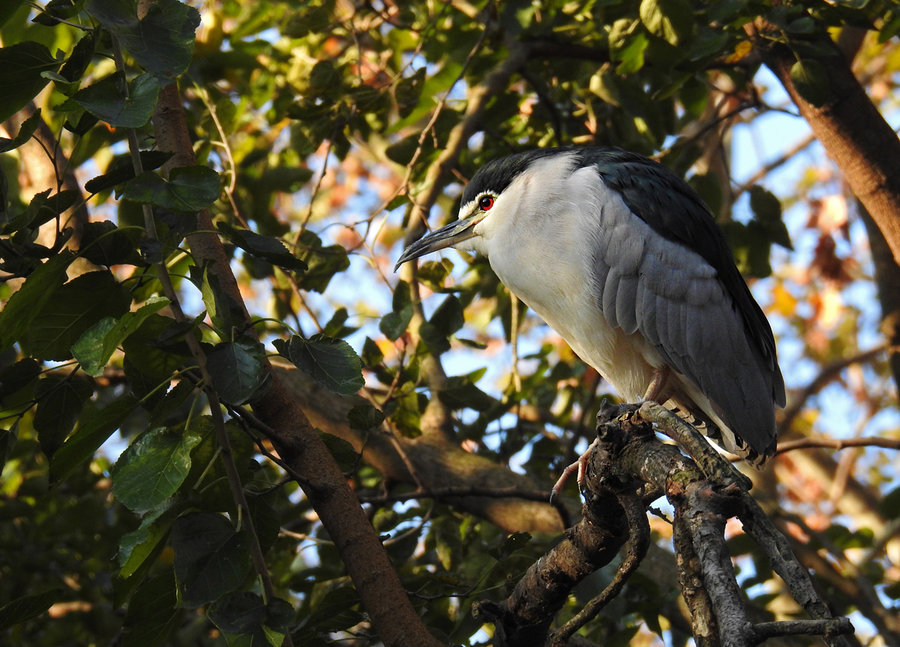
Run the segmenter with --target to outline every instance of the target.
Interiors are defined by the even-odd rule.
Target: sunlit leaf
[[[202,436],[189,430],[183,432],[157,428],[149,431],[136,440],[122,453],[111,472],[113,494],[128,508],[139,513],[148,511],[166,502],[180,487],[190,470],[191,465],[190,454],[192,448],[200,442]]]
[[[83,370],[90,375],[95,376],[100,374],[114,351],[130,335],[137,330],[147,318],[169,304],[169,300],[162,297],[153,297],[138,310],[126,313],[118,319],[111,317],[106,317],[84,332],[72,347],[73,356],[79,361]]]
[[[144,516],[138,528],[122,535],[119,545],[118,561],[121,567],[119,573],[120,577],[127,578],[132,576],[145,562],[149,558],[159,550],[161,542],[167,537],[172,521],[167,515],[168,511],[161,508],[156,511],[152,511]]]
[[[649,32],[673,45],[677,46],[687,39],[693,30],[692,7],[684,0],[642,0],[640,6],[640,17]]]

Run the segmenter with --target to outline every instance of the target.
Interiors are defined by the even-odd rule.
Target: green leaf
[[[51,480],[56,481],[63,478],[76,467],[93,456],[97,449],[112,435],[139,404],[133,396],[127,395],[112,402],[100,411],[89,406],[84,410],[74,433],[69,436],[66,441],[53,455],[50,466]]]
[[[233,405],[245,404],[265,383],[269,376],[264,346],[255,339],[240,338],[235,342],[226,342],[218,344],[207,354],[207,368],[210,373],[216,391],[224,402]]]
[[[793,249],[789,233],[783,220],[781,203],[776,196],[761,186],[756,185],[750,189],[750,206],[754,213],[755,219],[759,222],[769,241],[776,243],[788,249]]]
[[[234,531],[230,522],[221,515],[203,512],[185,515],[176,520],[172,528],[171,543],[174,553],[174,566],[182,605],[189,607],[196,607],[217,599],[241,585],[251,568],[245,535]]]
[[[358,466],[360,461],[360,454],[354,449],[353,445],[346,440],[337,436],[318,430],[317,429],[320,438],[339,467],[342,472],[348,473]]]
[[[219,277],[214,271],[210,271],[210,266],[206,264],[202,266],[190,266],[190,279],[200,290],[202,299],[215,329],[219,332],[221,337],[229,337],[232,331],[245,325],[245,313],[241,305],[227,292],[220,287]]]
[[[450,295],[441,303],[432,315],[429,320],[440,332],[446,336],[450,336],[464,326],[464,317],[462,305],[456,296]]]
[[[144,516],[139,527],[135,530],[122,535],[119,544],[118,560],[120,565],[119,577],[129,578],[153,555],[160,549],[160,544],[167,536],[173,520],[166,513],[172,509],[159,508],[155,513],[151,512]]]
[[[81,246],[79,255],[97,265],[109,267],[120,264],[139,265],[146,265],[138,250],[140,243],[141,232],[133,228],[122,229],[110,221],[103,220],[84,223],[80,240]]]
[[[51,195],[51,188],[34,195],[26,209],[7,222],[2,229],[3,233],[10,233],[21,230],[30,235],[29,229],[33,230],[61,215],[72,206],[79,197],[79,192],[72,190],[65,190]],[[48,252],[39,256],[48,258],[51,254],[46,248],[42,248]],[[29,239],[24,246],[30,245],[37,247]]]
[[[130,155],[124,155],[114,159],[104,174],[95,177],[85,183],[85,190],[92,194],[101,192],[128,181],[135,177],[134,164]],[[160,151],[140,151],[141,167],[146,171],[151,171],[160,167],[174,155],[170,152]]]
[[[792,65],[790,72],[791,80],[801,97],[815,106],[825,105],[830,96],[830,89],[827,72],[824,66],[817,60],[799,60]]]
[[[157,390],[158,395],[150,396],[151,391],[168,385],[174,374],[187,360],[190,354],[186,345],[182,340],[183,335],[190,327],[178,323],[168,317],[155,314],[149,316],[136,332],[126,338],[122,343],[125,356],[123,366],[127,380],[134,393],[140,397],[153,399],[162,397],[164,390]]]
[[[269,236],[261,235],[248,229],[237,229],[221,221],[216,225],[221,234],[231,242],[253,256],[262,259],[282,268],[301,271],[307,269],[307,264],[292,254],[280,239]]]
[[[320,238],[307,229],[301,236],[298,248],[298,257],[308,266],[305,272],[298,278],[298,289],[321,292],[325,290],[333,276],[347,269],[350,262],[346,250],[340,245],[323,246]]]
[[[7,0],[0,4],[0,28],[22,7],[25,6],[26,0]]]
[[[354,608],[359,602],[359,596],[356,590],[350,586],[342,586],[329,590],[313,607],[312,612],[308,618],[308,623],[323,632],[338,631],[349,628],[356,624],[362,619],[359,611]]]
[[[88,0],[86,8],[102,25],[116,36],[123,47],[142,68],[154,75],[162,86],[170,83],[186,70],[192,59],[195,29],[200,25],[200,15],[197,10],[176,0],[159,0],[149,5],[145,16],[138,21],[135,2],[128,0]]]
[[[232,592],[211,605],[208,614],[211,621],[227,636],[250,636],[252,646],[272,645],[272,647],[280,647],[287,629],[294,619],[294,611],[292,605],[277,597],[266,604],[258,594],[248,592]],[[232,640],[228,640],[229,645],[235,644]]]
[[[363,344],[363,346],[361,357],[362,362],[365,367],[371,368],[381,363],[384,358],[384,354],[378,346],[376,342],[367,336]]]
[[[385,419],[385,414],[380,410],[369,404],[354,405],[348,412],[348,421],[352,429],[364,431],[380,426]]]
[[[146,124],[149,120],[156,104],[158,94],[161,87],[159,81],[149,74],[140,75],[127,84],[127,90],[122,75],[115,73],[100,80],[74,94],[71,100],[98,118],[115,127],[138,128]]]
[[[44,307],[53,297],[65,279],[67,267],[75,256],[66,250],[53,257],[35,269],[18,291],[11,296],[0,314],[0,350],[5,349],[21,338]]]
[[[404,281],[399,281],[394,290],[392,302],[392,312],[384,316],[379,323],[379,329],[389,340],[394,341],[400,337],[405,331],[413,315],[413,309],[410,294],[409,284]]]
[[[495,403],[494,399],[480,389],[466,376],[455,376],[448,378],[446,387],[437,393],[442,403],[453,409],[470,408],[480,412],[486,411]]]
[[[29,118],[24,121],[15,137],[13,139],[0,137],[0,153],[5,153],[15,149],[21,146],[29,140],[37,128],[41,121],[41,110],[37,109]]]
[[[72,0],[51,0],[43,7],[43,11],[36,16],[32,21],[38,24],[50,27],[56,26],[61,20],[68,19],[74,16],[77,11]]]
[[[273,344],[278,352],[300,369],[309,374],[319,383],[333,392],[348,395],[357,393],[364,385],[361,362],[358,356],[346,341],[331,338],[320,335],[314,335],[308,340],[298,336],[291,337],[289,341],[275,340]]]
[[[60,64],[44,45],[30,40],[0,48],[0,87],[3,91],[0,95],[0,122],[4,121],[20,110],[40,92],[49,81],[42,74],[48,71],[56,71]]]
[[[649,32],[674,46],[681,44],[686,41],[693,31],[693,14],[691,6],[684,0],[641,0],[639,12],[641,20]]]
[[[170,644],[167,639],[183,617],[177,608],[176,587],[173,572],[171,568],[164,574],[149,578],[137,588],[129,601],[123,623],[121,644],[125,647],[157,647],[162,644]]]
[[[211,605],[208,613],[210,619],[222,632],[232,634],[249,634],[259,630],[264,622],[266,614],[265,604],[261,597],[253,593],[247,592],[234,592],[225,596]]]
[[[51,374],[40,380],[35,393],[38,402],[33,421],[34,428],[38,433],[41,449],[47,456],[51,456],[63,443],[66,437],[72,429],[81,411],[93,392],[93,384],[82,376],[66,376]]]
[[[98,271],[80,275],[56,290],[52,301],[45,303],[39,311],[38,316],[21,338],[23,350],[34,357],[50,360],[65,360],[72,357],[72,347],[86,330],[105,317],[117,317],[128,311],[131,300],[129,292],[107,271]]]
[[[41,373],[41,367],[39,363],[33,359],[29,358],[25,358],[18,361],[10,366],[6,366],[0,369],[0,404],[10,396],[15,394],[30,384],[32,384]]]
[[[77,90],[77,84],[81,79],[90,63],[95,53],[97,32],[91,31],[81,38],[76,44],[68,58],[62,67],[59,71],[59,75],[62,79],[61,83],[57,84],[57,88],[68,94],[68,89],[64,84],[68,83],[72,84],[72,91]]]
[[[648,38],[644,32],[637,32],[626,38],[621,48],[617,51],[616,56],[620,62],[616,69],[616,73],[620,75],[625,75],[637,72],[644,67],[645,55],[649,42]]]
[[[188,430],[183,433],[171,431],[164,428],[155,428],[143,434],[122,453],[111,472],[113,494],[127,507],[138,514],[149,511],[165,503],[179,488],[189,473],[191,465],[190,452],[201,440],[200,434]]]
[[[146,172],[125,183],[121,197],[140,203],[147,203],[175,211],[186,212],[194,212],[210,206],[218,198],[220,190],[219,174],[209,167],[201,166],[190,166],[172,169],[168,181],[155,172]]]
[[[349,318],[349,313],[345,307],[340,307],[335,311],[330,319],[323,327],[322,334],[332,337],[344,338],[358,330],[358,328],[345,325]]]
[[[73,356],[79,361],[83,370],[90,375],[95,377],[101,374],[109,359],[115,350],[120,344],[140,327],[147,318],[169,304],[169,300],[163,297],[151,297],[138,311],[126,312],[118,321],[112,317],[106,317],[84,332],[72,347]]]
[[[0,631],[4,631],[15,625],[40,616],[55,603],[63,599],[62,591],[58,589],[52,589],[40,593],[30,594],[17,598],[0,607]]]

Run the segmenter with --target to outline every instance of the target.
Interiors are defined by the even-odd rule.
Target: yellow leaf
[[[772,307],[773,311],[783,316],[788,317],[792,316],[795,312],[797,304],[797,298],[785,287],[783,283],[777,283],[773,293],[773,302]]]
[[[746,57],[749,54],[753,47],[752,43],[749,39],[739,42],[732,54],[726,58],[726,63],[734,63],[739,61]]]

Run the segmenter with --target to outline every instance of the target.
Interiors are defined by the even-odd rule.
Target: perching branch
[[[716,453],[700,449],[702,470],[674,445],[662,443],[653,433],[652,424],[662,425],[668,433],[696,449],[695,430],[659,405],[650,403],[642,406],[603,407],[598,415],[598,441],[592,450],[585,486],[584,519],[566,534],[568,539],[535,563],[504,602],[479,602],[475,610],[497,626],[497,644],[512,647],[564,643],[547,641],[547,631],[568,590],[599,565],[606,564],[627,536],[639,537],[644,521],[626,513],[621,497],[637,487],[660,488],[675,509],[675,547],[683,595],[691,612],[694,636],[698,645],[752,646],[771,636],[800,634],[823,635],[828,645],[847,645],[843,635],[854,630],[846,618],[834,618],[813,587],[806,570],[796,561],[788,545],[747,492],[744,477],[736,478],[733,467]],[[754,624],[736,578],[724,534],[725,522],[736,516],[769,557],[794,599],[811,615],[810,621]],[[596,543],[581,543],[582,552],[564,551],[573,536],[581,536],[587,529],[606,540]]]
[[[630,534],[626,549],[626,555],[618,569],[613,580],[599,595],[594,598],[573,618],[551,636],[550,647],[563,647],[572,634],[591,620],[613,599],[619,594],[627,581],[636,570],[646,554],[650,541],[650,530],[646,515],[646,511],[641,498],[634,493],[623,493],[616,496],[625,514]]]

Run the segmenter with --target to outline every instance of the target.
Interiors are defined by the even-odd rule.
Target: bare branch
[[[623,493],[616,496],[626,515],[630,535],[625,556],[613,580],[601,593],[593,599],[574,617],[560,629],[551,636],[550,647],[563,647],[574,632],[591,620],[613,599],[619,594],[627,581],[637,568],[647,552],[650,539],[650,531],[642,499],[633,493]]]
[[[475,610],[497,626],[496,644],[511,647],[542,645],[553,616],[561,606],[565,590],[589,572],[591,563],[608,563],[623,534],[639,527],[634,514],[644,515],[644,503],[637,514],[621,497],[640,484],[663,490],[676,511],[676,548],[678,552],[680,580],[692,614],[693,631],[698,645],[752,646],[774,635],[794,635],[803,628],[814,634],[825,634],[829,645],[849,645],[842,634],[853,631],[849,621],[833,619],[827,606],[814,590],[808,573],[792,554],[786,538],[778,532],[746,490],[745,478],[735,476],[733,467],[699,438],[705,449],[697,444],[696,431],[661,406],[657,404],[604,406],[598,416],[598,440],[592,447],[585,488],[584,519],[572,529],[580,533],[606,531],[610,541],[578,543],[580,551],[564,555],[576,561],[566,562],[555,547],[530,568],[509,597],[501,603],[480,602]],[[725,542],[724,529],[728,517],[740,517],[747,531],[764,550],[795,600],[813,617],[804,624],[765,623],[760,629],[752,622]],[[703,472],[674,445],[662,443],[653,435],[650,420],[664,426],[666,431],[700,453]],[[579,625],[572,622],[557,633],[548,644],[560,646]],[[611,587],[621,586],[621,579],[639,558],[630,556]],[[608,588],[593,605],[602,606],[609,597]],[[579,620],[593,611],[590,607],[579,615]],[[588,551],[595,546],[600,550],[594,555]]]
[[[888,449],[900,450],[900,440],[884,438],[852,438],[848,439],[826,438],[807,438],[784,442],[779,444],[775,455],[802,449],[827,448],[838,450],[855,447],[878,447]]]

